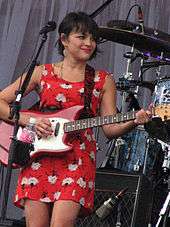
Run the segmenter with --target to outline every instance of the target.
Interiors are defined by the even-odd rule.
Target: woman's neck
[[[64,66],[67,67],[69,69],[77,71],[83,71],[85,70],[86,62],[87,61],[78,61],[74,59],[67,57],[65,57],[62,64],[63,64],[63,68]]]
[[[60,64],[60,74],[61,78],[62,78],[68,81],[73,82],[79,82],[84,80],[85,76],[85,72],[86,62],[82,62],[68,59],[69,58],[64,58],[64,59]]]

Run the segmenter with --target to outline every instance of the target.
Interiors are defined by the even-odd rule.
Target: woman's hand
[[[47,137],[53,134],[52,126],[50,120],[46,118],[36,118],[36,122],[35,127],[37,135],[37,136],[41,138],[42,137]]]
[[[136,119],[134,121],[135,124],[138,125],[142,125],[148,122],[149,122],[150,118],[151,120],[152,114],[149,110],[145,111],[146,110],[142,109],[140,110],[136,113]]]

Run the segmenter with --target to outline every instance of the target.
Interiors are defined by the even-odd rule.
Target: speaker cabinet
[[[152,195],[151,184],[147,177],[143,175],[127,174],[97,170],[96,180],[95,201],[94,213],[91,215],[83,219],[79,219],[76,224],[76,227],[119,227],[117,226],[126,227],[147,227],[149,222],[150,216],[150,202]],[[128,189],[119,203],[118,207],[117,207],[116,211],[110,213],[110,214],[105,220],[101,220],[96,216],[95,211],[98,208],[107,200],[111,197],[113,197],[124,188],[128,188]]]

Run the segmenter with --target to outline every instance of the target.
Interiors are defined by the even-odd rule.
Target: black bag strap
[[[92,66],[86,65],[85,72],[85,78],[84,95],[84,110],[87,115],[92,115],[91,106],[90,107],[92,96],[92,94],[95,82],[94,83],[95,72],[94,68],[90,67]]]

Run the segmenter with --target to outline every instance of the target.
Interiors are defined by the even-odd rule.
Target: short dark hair
[[[59,38],[57,42],[58,46],[58,52],[63,56],[64,56],[63,53],[64,47],[61,41],[61,34],[64,33],[67,38],[71,32],[74,31],[79,31],[83,33],[89,32],[92,36],[96,43],[97,44],[99,40],[98,31],[98,26],[97,24],[90,16],[83,12],[69,12],[64,18],[59,26],[58,32],[60,37]],[[97,46],[90,58],[90,60],[95,57],[98,51]]]

